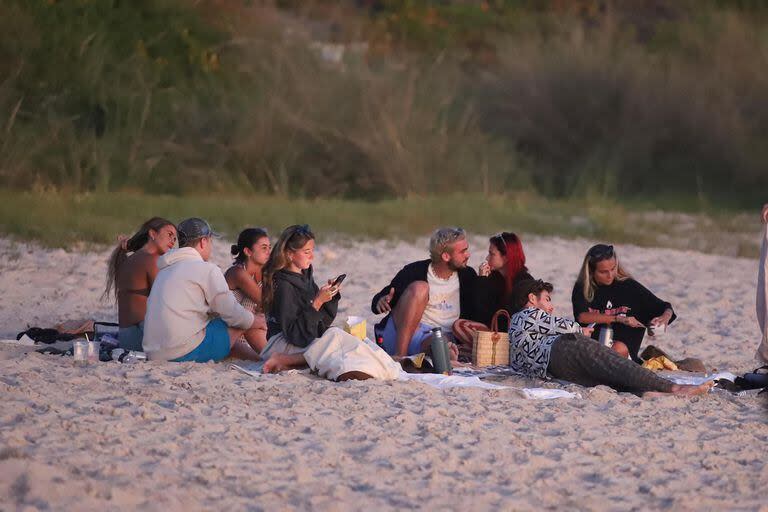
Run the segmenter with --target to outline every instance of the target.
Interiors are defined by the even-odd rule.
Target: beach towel
[[[699,385],[709,381],[713,381],[723,379],[733,382],[736,378],[735,374],[725,371],[710,374],[686,372],[659,371],[658,375],[677,384],[684,385]]]
[[[476,376],[429,374],[410,374],[400,370],[397,380],[402,381],[416,381],[441,390],[458,387],[467,388],[477,388],[489,390],[500,390],[507,389],[514,392],[523,398],[531,400],[545,400],[563,398],[567,399],[576,398],[582,398],[580,394],[560,389],[542,388],[517,388],[484,382]],[[228,368],[259,379],[275,379],[278,374],[267,374],[261,373],[262,363],[244,363],[240,364],[230,364]],[[300,373],[309,371],[290,370],[282,373]]]

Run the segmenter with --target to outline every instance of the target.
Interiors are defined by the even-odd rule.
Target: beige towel
[[[94,332],[94,320],[90,319],[77,319],[75,320],[68,320],[56,325],[54,328],[61,333],[66,334],[80,334],[88,332]]]
[[[314,340],[304,352],[304,356],[310,368],[318,373],[318,375],[335,381],[342,374],[353,371],[362,372],[376,379],[385,380],[395,380],[400,376],[401,366],[396,362],[383,350],[368,339],[361,340],[339,328],[331,327],[321,337]]]

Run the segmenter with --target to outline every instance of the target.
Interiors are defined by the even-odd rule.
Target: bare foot
[[[280,372],[289,368],[287,361],[286,355],[281,353],[275,353],[266,361],[262,369],[263,373],[276,373]]]
[[[449,350],[450,359],[452,364],[458,362],[459,354],[459,348],[455,343],[449,342],[448,346]]]
[[[302,367],[307,365],[306,361],[301,353],[297,354],[273,353],[265,363],[262,369],[262,373],[275,373],[294,368]]]
[[[683,396],[693,396],[700,395],[708,393],[714,384],[714,381],[708,381],[697,386],[691,385],[674,385],[671,394]]]
[[[714,381],[708,381],[699,385],[674,385],[669,393],[663,392],[646,392],[642,394],[642,398],[657,398],[657,397],[673,395],[678,396],[695,396],[708,393],[714,384]]]

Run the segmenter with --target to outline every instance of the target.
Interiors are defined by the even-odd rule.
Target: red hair
[[[494,235],[490,240],[501,254],[506,256],[507,260],[505,265],[506,269],[505,284],[505,293],[510,293],[516,278],[520,273],[528,271],[525,265],[526,260],[521,240],[515,233],[504,232],[499,235]]]

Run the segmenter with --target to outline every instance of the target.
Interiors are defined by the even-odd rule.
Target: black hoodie
[[[271,309],[267,315],[267,339],[282,332],[287,342],[298,347],[307,347],[312,341],[321,336],[331,325],[337,313],[340,294],[335,295],[332,300],[323,304],[318,312],[311,304],[318,293],[319,288],[313,279],[313,271],[311,266],[300,274],[283,269],[274,274],[274,283],[275,289]]]

